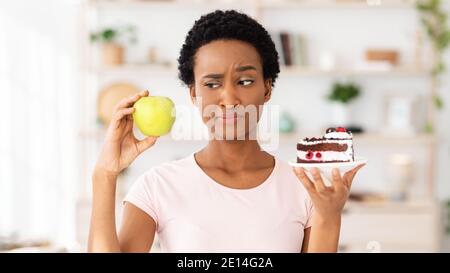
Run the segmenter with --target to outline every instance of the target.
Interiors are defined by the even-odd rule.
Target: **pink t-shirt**
[[[197,164],[193,154],[185,158],[157,166],[144,173],[134,184],[125,199],[141,209],[153,218],[157,225],[157,232],[162,252],[300,252],[304,235],[304,229],[310,227],[313,210],[313,205],[306,190],[297,178],[288,164],[275,158],[275,166],[269,177],[259,186],[249,189],[234,189],[221,185],[208,176]]]

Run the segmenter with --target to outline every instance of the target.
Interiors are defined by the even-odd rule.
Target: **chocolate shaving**
[[[322,141],[331,140],[335,141],[344,140],[352,140],[352,138],[328,138],[322,137],[320,138],[314,137],[310,138],[304,138],[303,141],[307,142]]]

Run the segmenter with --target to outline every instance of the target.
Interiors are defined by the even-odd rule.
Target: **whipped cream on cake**
[[[335,128],[328,128],[324,136],[320,137],[305,138],[297,143],[297,163],[320,163],[343,162],[350,162],[354,161],[353,136],[351,132],[342,127]]]

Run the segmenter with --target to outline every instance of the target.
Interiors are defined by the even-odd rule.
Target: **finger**
[[[134,94],[136,95],[133,95],[123,99],[116,105],[115,110],[116,111],[117,111],[123,108],[127,108],[134,104],[134,102],[135,102],[140,98],[139,94]]]
[[[361,164],[356,167],[345,174],[351,175],[350,179],[351,178],[353,178],[360,169],[366,165],[365,163],[363,164]]]
[[[129,114],[126,118],[126,123],[124,131],[124,135],[130,133],[132,131],[133,125],[133,120],[129,118],[132,116],[130,115]]]
[[[305,172],[303,168],[295,168],[294,166],[294,172],[298,178],[307,190],[307,191],[311,193],[315,193],[316,191],[316,190],[313,183],[308,177]]]
[[[359,165],[353,169],[345,173],[344,177],[344,181],[347,185],[350,188],[352,184],[354,178],[356,174],[360,169],[366,165],[365,163]]]
[[[115,113],[112,120],[112,125],[115,127],[113,128],[118,128],[121,124],[122,119],[127,116],[132,114],[134,112],[134,108],[132,107],[130,108],[125,108],[121,109],[116,112]]]
[[[310,171],[313,177],[314,181],[314,183],[315,187],[318,192],[323,192],[325,191],[327,187],[325,185],[321,175],[318,169],[316,168],[312,168]]]
[[[339,170],[337,168],[333,168],[332,173],[332,183],[335,190],[342,190],[345,186],[345,185]]]
[[[142,91],[138,94],[142,97],[144,97],[149,95],[149,91],[147,90],[143,90],[145,91]]]
[[[114,115],[113,119],[117,121],[118,121],[127,116],[132,114],[134,111],[135,110],[134,107],[129,107],[131,108],[124,108],[117,111]]]
[[[122,100],[117,104],[115,109],[116,111],[120,109],[129,107],[142,97],[148,96],[149,94],[148,90],[146,90],[139,93],[128,97]]]
[[[149,148],[154,145],[158,137],[150,136],[149,136],[144,139],[138,142],[137,145],[138,152],[141,153]]]

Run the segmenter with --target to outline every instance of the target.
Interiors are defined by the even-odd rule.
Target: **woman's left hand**
[[[345,173],[342,177],[338,169],[332,169],[332,186],[326,186],[317,168],[312,168],[311,172],[314,182],[306,175],[304,168],[293,168],[296,175],[305,187],[309,194],[314,205],[315,215],[319,216],[323,219],[329,219],[341,215],[344,205],[348,199],[352,182],[356,174],[365,164],[362,164]]]

